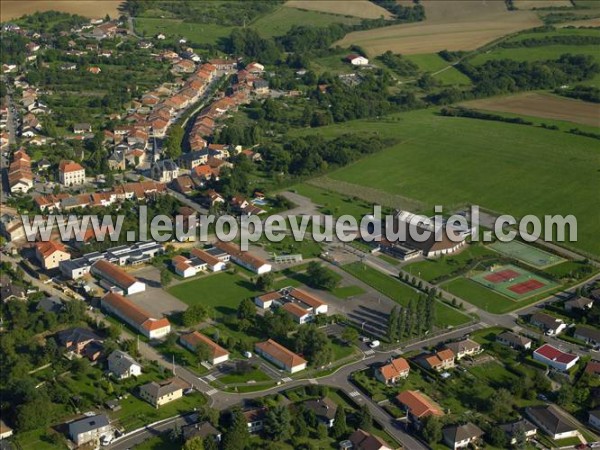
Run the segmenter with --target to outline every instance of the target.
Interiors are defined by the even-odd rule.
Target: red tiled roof
[[[302,290],[294,288],[290,291],[290,295],[291,295],[306,304],[314,308],[317,308],[321,306],[325,305],[325,303],[306,292]]]
[[[440,416],[443,415],[442,411],[435,403],[419,392],[407,390],[400,393],[396,398],[397,401],[408,409],[412,415],[418,418],[426,417],[432,415]]]
[[[197,248],[194,248],[191,250],[191,254],[211,266],[213,266],[221,262],[219,259],[202,250]]]
[[[94,269],[98,271],[103,275],[110,279],[121,287],[123,288],[127,288],[137,282],[137,279],[124,271],[119,267],[105,260],[100,259],[93,264]]]
[[[578,358],[576,355],[570,354],[562,351],[548,344],[543,345],[534,352],[548,359],[562,363],[567,364]]]
[[[380,368],[380,371],[384,378],[384,379],[388,380],[397,377],[401,374],[409,369],[409,365],[406,359],[400,357],[393,360],[388,364]]]
[[[229,352],[204,335],[196,331],[181,336],[181,340],[189,344],[190,346],[195,347],[202,343],[206,344],[211,349],[213,358],[221,357],[229,354]]]
[[[232,256],[233,256],[256,268],[260,267],[266,263],[266,261],[247,252],[244,252],[235,244],[219,241],[215,245],[216,247]]]
[[[152,318],[149,313],[133,303],[128,299],[119,294],[111,292],[102,298],[101,303],[109,305],[112,308],[118,311],[122,315],[138,325],[149,331],[151,331],[165,327],[170,325],[169,321],[165,318],[159,319]]]
[[[35,246],[37,251],[45,258],[49,256],[58,251],[67,252],[65,246],[61,243],[53,241],[44,241],[42,242],[36,242]]]
[[[295,303],[288,302],[282,306],[283,309],[289,313],[299,318],[305,317],[308,313],[308,312],[297,304]]]
[[[73,161],[69,160],[64,160],[60,162],[59,169],[61,172],[66,173],[84,170],[84,168],[79,164]]]
[[[305,359],[271,339],[264,342],[257,343],[255,347],[262,352],[267,354],[284,365],[291,368],[306,363]]]

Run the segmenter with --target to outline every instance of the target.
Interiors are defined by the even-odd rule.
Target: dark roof
[[[205,438],[209,436],[217,436],[221,434],[215,427],[205,420],[204,422],[197,423],[188,425],[182,427],[183,438],[185,442],[186,441],[192,438],[196,437]]]
[[[11,283],[5,286],[4,284],[0,289],[0,300],[3,301],[9,300],[9,299],[14,297],[19,298],[25,298],[25,290],[23,287],[15,285]]]
[[[574,426],[564,420],[554,405],[542,405],[544,406],[527,407],[526,411],[528,415],[536,424],[554,434],[564,433],[575,430]]]
[[[593,328],[585,326],[577,326],[574,335],[577,336],[581,336],[586,338],[587,339],[592,340],[596,342],[600,342],[600,330]]]
[[[304,406],[308,409],[314,411],[317,417],[324,418],[328,420],[334,419],[336,412],[338,407],[337,404],[330,399],[326,397],[325,398],[319,399],[309,400],[304,402]]]
[[[515,346],[519,346],[523,347],[528,344],[532,342],[532,340],[524,336],[518,334],[511,331],[506,331],[497,336],[497,338],[509,343]]]
[[[519,428],[520,427],[526,433],[530,432],[537,429],[537,427],[529,421],[525,419],[521,419],[521,420],[506,424],[500,425],[500,428],[508,435],[512,437]]]
[[[109,425],[109,421],[106,415],[102,414],[91,417],[87,417],[73,422],[69,424],[69,434],[74,437],[86,432],[93,430]]]
[[[101,338],[91,330],[77,327],[61,331],[56,334],[57,339],[61,345],[66,345],[67,342],[83,342],[93,340],[103,341]]]
[[[155,164],[158,169],[162,171],[173,171],[178,170],[178,167],[175,162],[169,159],[165,160],[157,161]]]
[[[590,303],[592,303],[593,305],[594,300],[590,298],[582,297],[578,297],[576,298],[565,302],[565,307],[568,307],[578,309],[582,309],[587,308]]]
[[[535,323],[540,324],[547,329],[554,329],[558,327],[564,321],[548,314],[540,312],[536,312],[531,317],[531,322]]]
[[[443,429],[443,434],[446,441],[456,443],[467,439],[480,438],[484,433],[481,429],[474,424],[468,423],[463,425],[457,426],[453,426],[447,427]]]
[[[51,297],[45,297],[39,301],[37,306],[37,310],[42,310],[46,312],[50,312],[57,313],[61,311],[63,307],[63,303],[56,295]]]

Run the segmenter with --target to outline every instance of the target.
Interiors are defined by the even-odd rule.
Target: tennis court
[[[489,289],[518,301],[550,290],[558,286],[558,284],[519,267],[511,265],[504,265],[502,266],[494,267],[487,271],[475,273],[469,276],[470,279]]]
[[[489,245],[491,249],[504,255],[518,260],[524,263],[537,268],[542,269],[556,265],[565,261],[566,260],[558,256],[532,246],[523,243],[519,241],[512,241],[508,242],[496,242]]]

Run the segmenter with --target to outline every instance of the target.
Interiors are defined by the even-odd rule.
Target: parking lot
[[[146,290],[142,293],[137,294],[129,297],[131,301],[143,308],[150,313],[158,317],[186,310],[188,306],[161,288],[160,280],[160,272],[155,266],[145,266],[139,269],[135,269],[129,273],[134,276],[146,284]]]

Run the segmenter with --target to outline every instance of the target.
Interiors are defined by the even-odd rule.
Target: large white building
[[[534,360],[541,362],[559,371],[567,371],[575,365],[579,359],[579,356],[564,352],[548,344],[544,344],[533,352],[533,356]]]
[[[131,295],[145,291],[146,285],[129,274],[119,267],[103,259],[101,259],[94,263],[91,268],[91,274],[101,279],[103,282],[104,287],[111,291],[121,292],[125,295]]]
[[[62,160],[59,165],[59,181],[62,185],[67,186],[81,185],[81,184],[85,183],[85,169],[79,164],[73,161],[69,160]]]
[[[236,244],[218,241],[214,246],[231,256],[232,261],[249,270],[259,275],[272,271],[272,266],[262,259],[246,251],[242,251]]]

